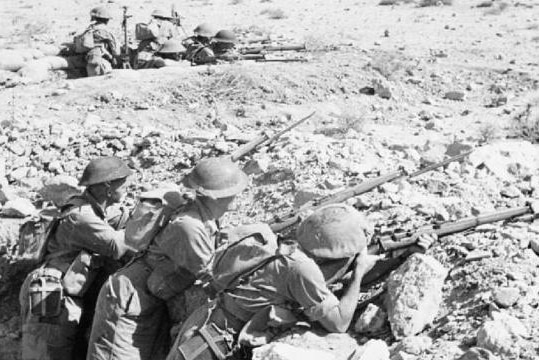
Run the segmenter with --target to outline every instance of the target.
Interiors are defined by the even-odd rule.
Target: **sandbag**
[[[14,50],[4,49],[0,49],[0,70],[17,71],[24,66],[26,60],[22,54]]]
[[[50,75],[49,72],[51,70],[58,70],[65,69],[69,68],[69,63],[67,59],[57,56],[48,56],[37,60],[33,60],[28,62],[20,69],[17,72],[20,76],[29,80],[33,82],[38,82],[48,80]]]

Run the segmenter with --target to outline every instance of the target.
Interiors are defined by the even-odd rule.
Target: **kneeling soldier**
[[[22,286],[20,294],[21,315],[23,323],[22,332],[22,356],[23,360],[50,359],[72,360],[85,357],[85,334],[90,324],[84,324],[83,318],[91,320],[96,298],[92,292],[98,286],[96,277],[105,277],[109,275],[99,273],[108,270],[106,264],[123,256],[128,249],[124,242],[124,230],[116,230],[107,222],[106,211],[109,206],[120,202],[125,193],[127,178],[132,172],[120,159],[112,157],[93,159],[85,169],[79,184],[87,187],[82,195],[71,198],[63,208],[60,217],[54,220],[43,250],[43,262],[40,267],[29,274]]]
[[[202,280],[208,277],[209,264],[217,244],[220,230],[218,221],[228,210],[237,194],[247,186],[248,178],[234,163],[226,159],[212,158],[201,161],[183,181],[186,186],[196,191],[196,198],[178,211],[150,243],[148,247],[131,263],[110,277],[100,291],[91,334],[87,360],[123,359],[136,360],[158,359],[166,354],[166,343],[169,328],[166,302],[192,286],[196,280]]]

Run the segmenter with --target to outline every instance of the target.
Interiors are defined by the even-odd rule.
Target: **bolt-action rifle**
[[[123,13],[122,28],[124,36],[124,44],[121,49],[120,59],[121,63],[123,69],[129,69],[131,68],[130,61],[128,41],[127,24],[128,17],[129,18],[133,16],[127,14],[128,8],[127,6],[123,6]]]
[[[252,54],[240,55],[239,58],[241,60],[253,60],[257,62],[305,62],[309,61],[305,58],[287,58],[273,57],[269,57],[268,58],[266,54],[258,53],[260,54]]]
[[[231,154],[231,160],[235,162],[252,152],[255,149],[263,145],[268,145],[275,141],[279,138],[284,134],[296,127],[305,122],[313,116],[314,116],[315,112],[313,112],[305,117],[299,120],[280,131],[271,136],[266,133],[264,133],[249,142],[248,143]]]
[[[511,222],[531,222],[538,217],[537,210],[530,205],[527,206],[511,208],[488,213],[455,221],[429,225],[412,230],[400,231],[394,231],[388,234],[384,234],[375,238],[374,244],[369,246],[368,250],[370,254],[382,254],[401,249],[407,249],[403,253],[395,257],[378,261],[371,271],[366,274],[362,280],[362,285],[367,285],[382,278],[401,265],[408,257],[414,253],[424,251],[417,245],[417,240],[420,235],[429,233],[436,234],[438,238],[470,230],[482,225],[500,221]]]
[[[255,47],[251,47],[240,49],[240,53],[245,55],[252,54],[263,54],[269,52],[295,51],[301,51],[306,49],[305,44],[299,45],[281,45],[275,46],[271,45],[267,45]]]
[[[460,161],[469,155],[473,151],[469,151],[447,159],[439,163],[427,166],[409,174],[403,169],[365,181],[355,186],[325,197],[311,201],[305,204],[297,211],[270,225],[274,232],[280,232],[298,223],[301,219],[301,214],[308,210],[314,210],[326,205],[342,202],[346,200],[370,191],[385,183],[393,181],[400,178],[406,178],[408,179],[416,177],[422,174],[442,167],[448,164],[456,161]]]

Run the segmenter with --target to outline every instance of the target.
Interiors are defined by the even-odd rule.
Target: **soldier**
[[[23,322],[22,331],[22,359],[27,360],[67,360],[85,358],[84,338],[90,324],[84,324],[83,318],[90,318],[95,305],[95,298],[91,292],[100,286],[96,279],[104,271],[108,271],[106,265],[115,265],[113,260],[118,260],[129,250],[124,241],[124,231],[113,228],[107,221],[107,208],[121,201],[125,193],[128,178],[133,172],[119,159],[112,156],[91,160],[84,171],[79,184],[87,188],[80,196],[72,197],[62,209],[60,217],[53,221],[54,225],[44,245],[44,260],[40,267],[29,274],[22,285],[20,293],[21,317]]]
[[[140,61],[138,67],[139,69],[158,68],[169,66],[180,66],[180,61],[185,55],[186,50],[183,46],[180,40],[171,39],[166,41],[154,55],[147,61]]]
[[[279,331],[277,323],[280,318],[282,327],[293,325],[298,319],[303,318],[312,323],[317,323],[329,332],[345,332],[350,325],[359,297],[362,278],[381,257],[367,254],[367,239],[370,227],[365,218],[355,209],[347,205],[335,204],[321,208],[306,219],[298,228],[297,239],[300,248],[279,249],[278,256],[258,267],[246,278],[241,278],[239,285],[218,294],[216,301],[195,311],[184,323],[166,360],[182,360],[223,359],[230,356],[245,356],[252,346],[260,345],[260,339],[271,340],[271,335]],[[329,290],[327,285],[341,278],[351,266],[353,270],[351,280],[340,300]]]
[[[119,49],[114,35],[109,31],[107,26],[112,16],[108,9],[100,6],[91,10],[90,14],[92,23],[81,36],[84,38],[85,35],[93,37],[89,49],[85,56],[87,76],[97,76],[109,73],[116,64],[116,57],[119,56]]]
[[[182,293],[193,285],[196,280],[203,280],[208,277],[209,263],[218,241],[219,229],[218,221],[229,208],[235,197],[239,193],[247,186],[248,178],[237,166],[229,160],[214,158],[203,160],[184,179],[184,185],[196,191],[196,198],[174,215],[170,221],[136,260],[109,278],[100,292],[92,329],[87,360],[122,359],[137,360],[158,359],[166,354],[166,345],[162,340],[168,338],[167,313],[166,301]]]
[[[194,36],[184,39],[182,44],[186,49],[186,54],[185,58],[193,64],[197,65],[209,63],[213,63],[215,59],[213,52],[210,45],[213,37],[215,34],[215,30],[207,23],[201,23],[194,30]]]
[[[216,60],[226,61],[229,62],[238,60],[240,57],[236,47],[237,42],[237,38],[233,32],[229,30],[220,30],[213,39],[212,44],[212,50],[214,54]]]
[[[163,10],[157,9],[152,12],[152,18],[149,23],[144,25],[144,36],[136,34],[140,37],[142,37],[137,49],[137,54],[135,62],[136,68],[145,68],[145,62],[151,61],[153,54],[161,48],[166,41],[179,36],[176,26],[172,22],[172,17]]]

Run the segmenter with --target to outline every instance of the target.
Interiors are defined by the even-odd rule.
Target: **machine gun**
[[[423,168],[409,174],[403,169],[365,181],[355,186],[325,197],[311,201],[305,204],[297,211],[270,225],[271,229],[275,232],[280,232],[298,223],[301,219],[301,214],[308,210],[315,210],[325,205],[343,202],[348,199],[370,191],[385,183],[393,181],[400,178],[406,178],[408,179],[416,177],[422,174],[442,167],[448,164],[456,161],[460,161],[469,155],[473,151],[469,151],[447,159],[441,162]]]
[[[185,36],[187,36],[187,34],[181,23],[181,18],[182,18],[178,12],[177,12],[174,4],[172,4],[171,7],[171,17],[170,19],[171,23],[182,30]]]
[[[282,136],[282,135],[296,127],[305,122],[313,116],[314,116],[316,112],[312,112],[312,113],[271,136],[269,136],[266,132],[251,141],[231,154],[231,160],[235,162],[247,155],[260,146],[270,144]]]
[[[125,69],[131,69],[130,60],[128,41],[127,26],[127,21],[132,15],[127,15],[128,8],[127,6],[123,6],[123,15],[122,24],[121,24],[124,36],[124,44],[121,49],[120,59],[122,68]]]
[[[241,60],[253,60],[257,62],[305,62],[309,61],[305,58],[287,58],[273,57],[269,57],[268,58],[266,54],[258,53],[260,54],[252,54],[240,55],[239,58]]]
[[[280,46],[266,45],[255,47],[251,47],[240,49],[240,53],[244,55],[255,54],[264,54],[270,52],[294,51],[301,51],[306,50],[305,43],[300,45],[284,45]]]
[[[473,217],[464,218],[453,222],[447,222],[425,226],[414,230],[396,231],[376,237],[373,245],[368,246],[368,250],[370,254],[382,254],[401,249],[408,249],[401,254],[395,257],[378,261],[371,271],[366,274],[362,281],[362,285],[367,285],[383,277],[401,265],[411,254],[423,251],[416,245],[417,240],[420,235],[429,233],[436,234],[438,238],[462,232],[473,229],[481,225],[500,221],[513,222],[531,222],[537,218],[537,209],[530,205],[527,206],[511,208],[497,211]]]

